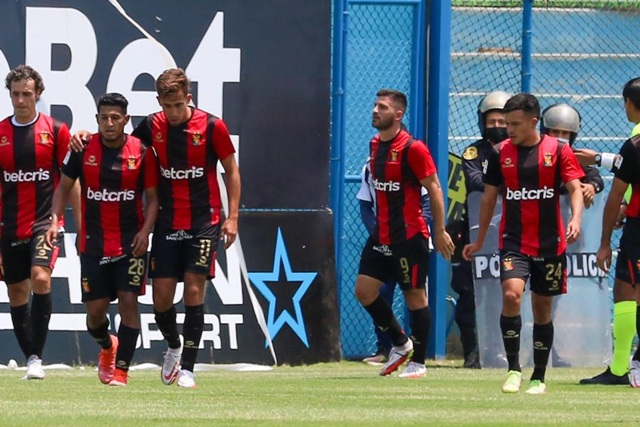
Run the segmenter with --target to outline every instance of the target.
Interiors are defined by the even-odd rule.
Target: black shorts
[[[501,281],[514,278],[522,278],[525,282],[530,278],[530,290],[535,293],[542,296],[553,296],[567,293],[567,263],[565,254],[549,257],[535,257],[511,251],[501,251],[500,256],[501,266],[500,277]]]
[[[130,254],[113,257],[104,257],[80,254],[81,270],[82,302],[108,298],[111,302],[116,299],[118,292],[130,292],[140,296],[144,292],[146,282],[147,254],[137,258]]]
[[[220,232],[220,223],[200,230],[156,230],[153,235],[152,242],[149,278],[174,278],[182,280],[186,272],[206,275],[209,280],[215,276],[215,261]]]
[[[615,279],[634,285],[640,282],[640,248],[637,243],[640,242],[640,219],[636,218],[627,218],[625,224],[620,242],[620,247],[617,258],[615,270]]]
[[[421,234],[417,235],[402,243],[394,245],[382,245],[369,238],[362,251],[358,274],[369,276],[386,283],[393,278],[400,286],[401,290],[420,289],[426,289],[426,285],[429,263],[429,254],[428,239]]]
[[[46,231],[40,231],[33,234],[30,238],[22,240],[2,240],[1,245],[1,250],[3,262],[3,274],[5,282],[9,285],[21,282],[31,277],[31,268],[34,266],[42,266],[53,270],[60,248],[59,248],[62,237],[62,233],[60,233],[52,248],[47,245],[45,241],[45,237]]]

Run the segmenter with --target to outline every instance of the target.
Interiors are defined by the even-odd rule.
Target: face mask
[[[498,143],[507,139],[508,135],[507,128],[503,127],[499,127],[495,128],[485,128],[485,135],[486,139],[487,139],[493,143]]]
[[[570,141],[568,139],[564,138],[557,138],[558,141],[563,143],[570,144]]]

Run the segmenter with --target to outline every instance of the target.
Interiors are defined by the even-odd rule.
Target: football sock
[[[636,333],[640,333],[640,306],[637,306],[636,313]],[[638,345],[634,353],[633,358],[635,360],[636,360],[640,361],[640,335],[639,336],[639,340]]]
[[[204,327],[204,305],[199,305],[197,306],[185,306],[185,319],[183,327],[184,347],[182,353],[181,368],[193,372],[194,365],[196,360],[200,342]]]
[[[96,328],[92,328],[87,325],[88,332],[95,340],[102,349],[107,350],[112,347],[112,343],[111,338],[109,332],[109,320],[105,318],[105,322],[101,325]]]
[[[534,324],[533,329],[533,348],[534,370],[530,380],[539,380],[544,383],[545,377],[546,369],[553,342],[554,334],[554,327],[552,321],[547,324]]]
[[[425,307],[417,310],[409,310],[414,351],[411,360],[416,363],[424,364],[429,333],[430,321],[430,310],[429,305]]]
[[[521,367],[519,362],[520,340],[520,333],[522,324],[520,315],[512,317],[508,317],[501,315],[500,320],[500,325],[503,337],[503,341],[508,364],[508,370],[518,371],[521,372]]]
[[[132,359],[135,351],[136,343],[140,330],[135,328],[131,328],[121,323],[118,330],[118,345],[116,357],[116,367],[125,371],[128,371]]]
[[[167,342],[169,347],[173,349],[180,348],[180,339],[177,328],[176,316],[177,316],[175,307],[173,304],[172,307],[163,313],[154,310],[155,318],[158,328]]]
[[[52,299],[50,293],[42,294],[38,294],[34,293],[32,297],[31,313],[32,345],[31,354],[35,354],[41,359],[49,328],[49,324],[52,310]]]
[[[400,326],[389,305],[379,294],[374,302],[364,308],[370,315],[377,326],[380,330],[388,335],[394,346],[402,346],[408,342],[408,338]]]
[[[614,352],[610,369],[613,374],[619,376],[627,375],[628,370],[628,360],[631,349],[633,339],[636,333],[636,317],[637,303],[634,301],[623,301],[614,304],[613,337],[614,335]]]
[[[16,338],[21,349],[27,359],[31,354],[31,333],[30,324],[29,305],[25,304],[20,306],[11,306],[10,309],[11,317]]]

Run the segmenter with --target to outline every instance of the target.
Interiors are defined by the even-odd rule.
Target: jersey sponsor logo
[[[85,164],[91,166],[97,166],[96,159],[94,155],[90,155],[85,163]]]
[[[508,168],[516,166],[513,163],[511,158],[506,158],[503,163],[502,167],[504,168]]]
[[[87,199],[95,201],[113,202],[130,201],[134,200],[135,196],[135,190],[110,191],[106,189],[98,190],[92,190],[91,188],[87,188]]]
[[[0,146],[2,146],[9,145],[10,143],[7,136],[3,135],[4,136],[0,137]]]
[[[373,187],[378,191],[383,191],[388,192],[399,191],[400,189],[400,182],[390,181],[380,181],[374,178],[373,183]]]
[[[541,189],[529,189],[523,188],[518,190],[514,190],[507,188],[506,196],[506,200],[513,200],[517,201],[524,200],[531,200],[550,199],[554,197],[555,193],[553,188],[549,188],[545,186]]]
[[[3,171],[4,182],[11,182],[15,183],[22,182],[29,182],[46,181],[50,179],[50,172],[47,170],[41,168],[37,171],[24,171],[20,170],[16,172],[10,173],[12,172]]]
[[[204,176],[204,168],[200,167],[200,168],[194,166],[189,169],[185,170],[178,169],[174,168],[166,169],[161,166],[160,170],[163,177],[169,179],[191,179],[200,178]]]
[[[179,230],[171,234],[166,235],[166,240],[171,241],[179,241],[191,239],[194,237],[186,232],[186,231],[182,230]],[[152,270],[156,267],[152,265]]]

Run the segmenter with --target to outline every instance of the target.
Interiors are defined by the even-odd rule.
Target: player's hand
[[[72,137],[69,143],[69,148],[75,152],[79,152],[83,151],[87,140],[91,133],[85,130],[82,130],[75,133]]]
[[[443,231],[434,235],[434,244],[436,251],[442,255],[444,259],[449,260],[453,254],[455,250],[455,246],[450,236],[446,231]]]
[[[616,221],[613,228],[617,229],[621,228],[624,224],[626,216],[627,204],[622,203],[620,206],[618,214]]]
[[[140,230],[134,237],[132,244],[132,256],[139,257],[147,253],[148,245],[148,241],[149,233],[144,230]]]
[[[482,245],[477,242],[473,242],[464,246],[462,254],[464,259],[468,261],[470,261],[471,260],[473,255],[481,249],[483,245]]]
[[[588,184],[580,183],[583,196],[584,205],[587,209],[593,205],[594,199],[596,193],[595,188],[592,184]]]
[[[59,232],[58,224],[56,224],[52,222],[48,229],[47,230],[45,236],[45,243],[51,248],[55,247],[54,246],[54,242],[57,240]]]
[[[593,150],[584,148],[582,149],[572,149],[575,155],[581,165],[586,166],[595,165],[595,159],[597,152]]]
[[[228,249],[234,242],[236,238],[238,230],[237,218],[227,218],[224,222],[221,230],[222,238],[225,242],[225,249]]]
[[[608,273],[611,265],[612,255],[612,251],[610,246],[600,246],[600,247],[597,253],[597,264],[600,269],[606,273]]]
[[[566,239],[568,244],[574,243],[578,238],[580,235],[580,229],[581,225],[579,220],[575,219],[571,219],[568,224],[566,232]]]

